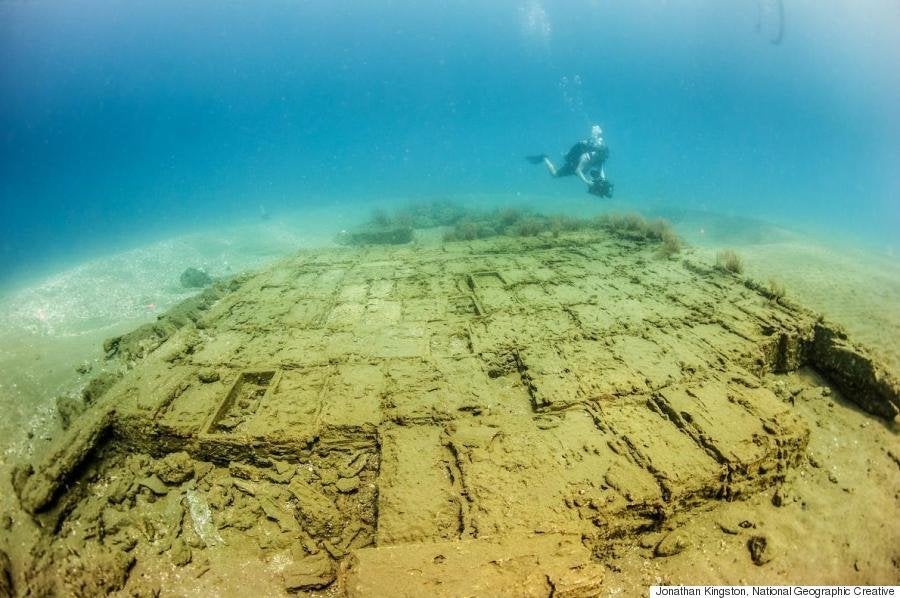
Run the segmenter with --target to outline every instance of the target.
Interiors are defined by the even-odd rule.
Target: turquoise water
[[[616,187],[616,203],[639,211],[662,206],[770,219],[888,247],[900,223],[900,81],[892,64],[900,53],[900,6],[894,0],[734,0],[524,0],[424,2],[286,1],[257,3],[5,0],[0,7],[0,286],[54,271],[84,259],[197,230],[259,221],[263,211],[274,219],[312,207],[452,196],[542,197],[548,212],[586,201],[584,188],[576,179],[554,180],[522,158],[529,153],[561,154],[599,122],[612,154],[606,170]]]

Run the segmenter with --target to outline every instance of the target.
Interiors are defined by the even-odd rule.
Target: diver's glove
[[[541,155],[526,156],[526,160],[532,164],[538,164],[542,163],[546,157],[546,153]]]

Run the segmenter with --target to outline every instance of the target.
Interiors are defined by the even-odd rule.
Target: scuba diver
[[[533,164],[544,163],[552,176],[556,178],[577,175],[588,187],[588,192],[599,197],[612,197],[613,186],[606,177],[604,165],[609,155],[609,151],[603,140],[601,127],[595,124],[591,130],[591,135],[589,139],[576,142],[565,156],[563,165],[557,168],[547,155],[528,156],[527,160]]]

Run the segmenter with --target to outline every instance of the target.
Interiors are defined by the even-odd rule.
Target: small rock
[[[725,520],[718,520],[717,524],[721,531],[727,534],[732,535],[736,535],[740,533],[739,526]]]
[[[766,536],[753,536],[748,540],[747,545],[752,560],[755,565],[761,566],[771,561],[774,557],[771,544]]]
[[[764,421],[762,424],[764,431],[774,436],[778,436],[781,432],[778,426],[772,422]]]
[[[273,461],[273,465],[278,475],[283,475],[287,473],[296,469],[294,465],[288,462],[275,460]]]
[[[282,573],[285,589],[290,592],[294,592],[321,589],[331,584],[335,578],[335,572],[332,560],[322,552],[317,554],[305,556],[295,561],[286,567]]]
[[[642,548],[649,549],[654,549],[659,542],[658,537],[654,534],[645,534],[641,536],[639,544]]]
[[[285,484],[289,483],[296,473],[296,469],[292,468],[282,473],[279,473],[272,469],[265,470],[264,477],[270,481],[279,484]]]
[[[127,497],[131,485],[130,481],[122,477],[117,477],[109,486],[107,497],[108,501],[112,504],[121,504]]]
[[[190,525],[184,535],[185,541],[190,548],[195,549],[202,549],[207,547],[204,541],[196,532]]]
[[[324,484],[334,484],[338,479],[338,473],[331,469],[326,469],[319,472],[319,477],[323,485]]]
[[[361,452],[350,458],[339,471],[339,475],[342,477],[349,478],[356,476],[366,467],[369,458],[365,452]]]
[[[193,267],[189,267],[182,272],[179,279],[181,286],[185,288],[197,288],[209,285],[213,281],[209,274],[202,270]]]
[[[354,477],[352,478],[341,478],[336,482],[335,486],[339,492],[347,494],[353,492],[357,490],[359,486],[359,477]]]
[[[675,555],[681,552],[690,546],[690,541],[688,535],[679,530],[675,530],[666,535],[662,539],[657,545],[654,551],[654,555],[658,557],[666,557]]]
[[[325,494],[315,485],[303,481],[299,476],[295,476],[288,486],[288,490],[296,500],[296,517],[306,531],[314,536],[328,536],[333,535],[344,527],[344,518],[330,497]]]
[[[195,472],[193,461],[186,452],[182,452],[172,453],[153,464],[153,471],[164,483],[173,485],[180,484],[193,477]]]
[[[146,488],[156,495],[163,496],[168,493],[168,489],[156,475],[153,475],[142,479],[136,483],[140,486]]]
[[[254,528],[259,524],[259,516],[250,510],[233,510],[230,514],[225,517],[224,522],[225,525],[229,525],[237,530],[244,531]]]
[[[219,372],[212,368],[202,368],[198,373],[198,378],[201,382],[206,383],[212,383],[217,381],[221,378]]]
[[[265,470],[264,473],[265,478],[275,483],[284,484],[289,483],[296,473],[296,467],[289,463],[281,461],[274,461],[271,468]]]
[[[780,487],[774,493],[771,500],[773,506],[778,507],[783,506],[785,499]]]
[[[136,559],[133,555],[117,550],[112,550],[89,543],[72,556],[71,564],[75,565],[71,571],[77,575],[62,575],[58,577],[57,593],[62,595],[105,596],[117,594],[125,585]]]
[[[237,461],[233,461],[229,463],[229,472],[233,478],[234,478],[257,482],[263,478],[263,472],[260,468]]]
[[[74,420],[85,411],[86,406],[83,400],[69,396],[59,396],[56,400],[56,406],[60,421],[63,430],[67,430]]]
[[[128,532],[117,535],[110,540],[109,543],[112,547],[116,548],[126,553],[131,552],[137,546],[138,540],[134,533],[135,532]]]
[[[233,497],[222,485],[214,485],[207,494],[207,499],[210,506],[217,510],[222,510],[233,503]]]
[[[170,550],[170,554],[173,564],[181,568],[191,562],[192,556],[191,548],[189,547],[184,539],[178,538],[174,543]]]
[[[346,547],[328,540],[323,540],[322,545],[327,553],[331,555],[335,560],[341,560],[347,553]]]
[[[281,530],[285,532],[294,533],[297,531],[297,523],[295,519],[284,512],[281,508],[271,497],[265,496],[260,496],[258,503],[266,517],[271,520],[276,522]]]
[[[77,373],[82,374],[86,374],[90,372],[92,368],[92,364],[88,362],[83,362],[75,368]]]
[[[245,494],[251,496],[256,496],[256,490],[252,483],[239,479],[233,479],[233,486],[240,491]]]
[[[136,477],[141,477],[148,475],[149,469],[150,459],[143,455],[137,454],[129,456],[126,460],[126,466],[131,473]]]
[[[116,372],[102,372],[88,382],[82,393],[82,399],[88,405],[92,405],[112,387],[123,375]]]
[[[211,463],[204,461],[200,461],[195,464],[195,475],[198,480],[202,480],[206,476],[212,471],[213,471],[214,467]]]

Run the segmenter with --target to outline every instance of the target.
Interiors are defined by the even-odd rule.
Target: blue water
[[[900,54],[900,5],[894,0],[783,0],[783,23],[774,0],[653,0],[331,1],[225,2],[4,0],[0,10],[0,284],[96,255],[187,230],[259,218],[260,204],[274,216],[312,203],[481,194],[546,196],[547,210],[561,209],[585,191],[574,179],[554,180],[522,159],[527,153],[561,154],[598,121],[612,152],[607,171],[616,186],[616,198],[638,211],[657,204],[768,218],[888,245],[900,222],[900,83],[894,62]]]

